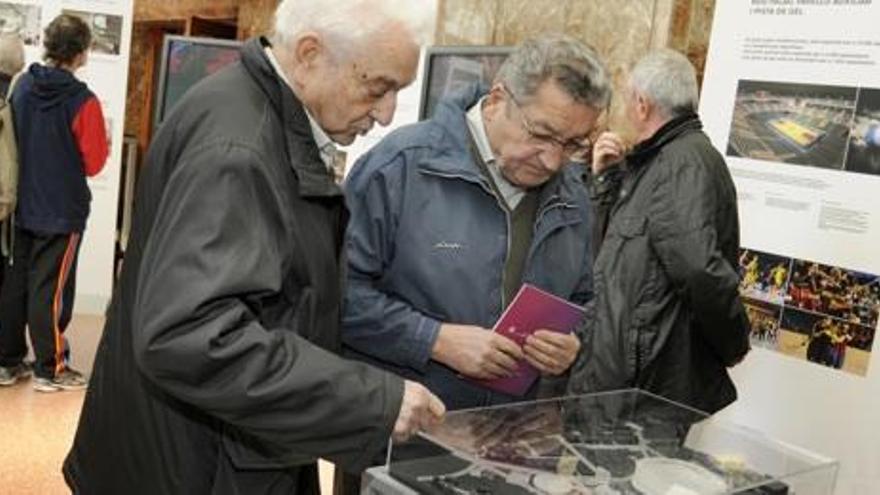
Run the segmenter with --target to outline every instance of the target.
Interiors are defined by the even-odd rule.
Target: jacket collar
[[[440,144],[431,147],[432,153],[418,165],[421,170],[447,176],[455,176],[468,181],[481,183],[485,180],[480,171],[475,165],[470,152],[471,142],[467,122],[466,111],[480,100],[488,91],[483,85],[472,84],[455,94],[438,102],[434,114],[428,122],[430,137],[429,142]]]
[[[274,70],[264,51],[270,44],[265,37],[250,39],[242,48],[242,64],[267,97],[273,110],[277,113],[283,123],[286,146],[287,158],[298,180],[300,194],[305,197],[327,197],[342,196],[342,192],[331,176],[322,160],[303,105],[290,88]]]
[[[472,84],[455,94],[439,102],[430,121],[430,143],[443,143],[436,147],[432,147],[430,155],[426,159],[419,162],[418,167],[425,172],[480,184],[485,188],[489,188],[486,179],[475,164],[471,151],[470,138],[467,121],[467,110],[488,93],[488,88],[479,84]],[[577,204],[577,194],[575,188],[579,186],[578,174],[564,168],[540,188],[539,197],[539,207],[543,209],[555,200],[569,204]],[[579,166],[570,163],[567,168]]]
[[[687,113],[687,114],[674,118],[666,123],[659,129],[648,139],[636,145],[627,157],[627,165],[634,168],[638,167],[648,162],[667,144],[681,135],[688,132],[702,129],[702,124],[698,116],[694,113]]]

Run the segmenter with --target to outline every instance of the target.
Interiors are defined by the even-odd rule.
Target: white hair
[[[25,63],[24,54],[24,45],[20,36],[13,34],[0,35],[0,72],[10,76],[14,75],[21,71]]]
[[[694,68],[688,59],[679,52],[668,49],[661,49],[650,53],[636,63],[630,75],[630,84],[632,88],[653,102],[664,117],[671,118],[696,111],[698,100],[698,90],[696,76]]]
[[[434,28],[434,0],[282,0],[275,12],[274,31],[274,39],[278,42],[292,42],[305,31],[315,31],[327,38],[329,43],[339,49],[360,45],[369,37],[387,28],[389,23],[400,22],[410,33],[415,43],[423,45],[431,39]]]

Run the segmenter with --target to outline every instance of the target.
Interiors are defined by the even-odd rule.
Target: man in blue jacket
[[[581,305],[591,298],[589,201],[577,166],[566,166],[576,154],[587,152],[596,123],[611,94],[607,72],[592,50],[570,37],[548,36],[524,42],[506,61],[488,92],[475,87],[440,103],[432,119],[400,129],[381,142],[356,164],[345,187],[352,215],[348,236],[349,267],[343,338],[350,354],[426,384],[451,409],[490,405],[519,399],[478,386],[468,379],[491,379],[509,375],[519,360],[526,359],[547,377],[563,377],[581,347],[578,337],[540,330],[522,346],[489,331],[524,282]],[[533,386],[526,397],[538,395],[559,379]]]

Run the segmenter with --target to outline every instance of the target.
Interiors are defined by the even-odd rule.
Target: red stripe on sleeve
[[[89,178],[96,175],[104,168],[109,152],[105,127],[105,122],[99,101],[93,96],[82,105],[74,120],[72,128],[84,163],[84,172]]]

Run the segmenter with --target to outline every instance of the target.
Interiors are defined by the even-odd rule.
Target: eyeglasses
[[[585,139],[572,139],[564,141],[550,134],[535,131],[535,126],[530,119],[520,103],[510,90],[502,84],[501,88],[510,98],[520,115],[521,126],[531,140],[542,145],[560,149],[565,157],[582,157],[588,154],[592,148],[594,140],[598,133],[599,126],[594,127],[593,131]]]

